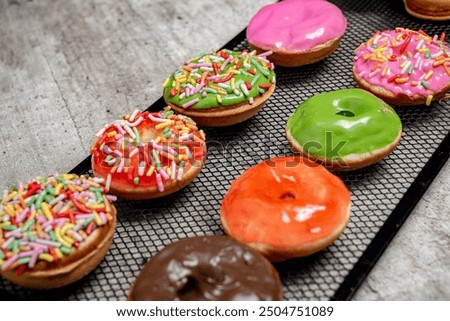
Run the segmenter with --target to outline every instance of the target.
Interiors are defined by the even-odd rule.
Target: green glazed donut
[[[400,139],[402,131],[402,125],[400,119],[394,110],[386,103],[369,92],[359,89],[345,89],[317,95],[312,97],[299,105],[295,112],[289,117],[286,128],[286,136],[293,150],[334,170],[352,170],[372,165],[388,155],[397,145]]]
[[[248,52],[238,52],[224,49],[208,54],[202,54],[187,61],[170,76],[163,84],[164,91],[163,96],[166,103],[174,110],[193,119],[200,126],[229,126],[244,121],[252,116],[262,108],[265,102],[271,95],[275,88],[276,78],[273,64],[267,58],[271,51],[257,55],[256,51]]]

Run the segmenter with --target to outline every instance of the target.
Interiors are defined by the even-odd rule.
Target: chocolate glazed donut
[[[169,245],[147,262],[137,278],[129,294],[128,300],[219,300],[223,301],[240,300],[282,300],[282,290],[280,280],[277,273],[269,261],[248,247],[237,242],[226,236],[212,236],[187,238]]]

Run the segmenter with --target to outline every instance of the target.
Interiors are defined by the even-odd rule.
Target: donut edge
[[[355,64],[353,66],[353,76],[355,81],[359,87],[371,93],[385,101],[386,103],[398,106],[408,106],[425,105],[428,97],[417,94],[413,96],[409,96],[404,94],[396,95],[383,87],[371,84],[357,74]],[[449,84],[440,91],[438,92],[434,92],[432,101],[438,100],[444,97],[446,93],[450,90],[450,81]]]
[[[338,171],[350,171],[360,169],[377,163],[390,154],[398,145],[400,141],[403,130],[401,128],[394,141],[390,144],[382,148],[371,151],[372,152],[357,154],[351,154],[347,155],[340,160],[336,160],[319,157],[314,156],[304,151],[302,147],[291,134],[286,123],[285,131],[287,140],[293,151],[310,160],[322,165],[329,170]]]
[[[113,181],[112,180],[109,192],[114,195],[119,196],[123,198],[131,200],[135,200],[154,199],[169,195],[180,190],[190,184],[196,177],[201,171],[205,164],[206,160],[206,146],[205,144],[204,155],[200,160],[195,162],[200,164],[193,166],[191,166],[189,170],[184,172],[183,179],[181,180],[176,180],[164,185],[164,191],[160,192],[157,186],[145,187],[145,186],[130,188],[132,187],[118,187],[118,184]],[[93,173],[98,177],[104,177],[94,171],[93,157],[91,157],[92,169]]]
[[[223,127],[237,124],[245,121],[255,115],[262,108],[273,93],[275,89],[276,85],[272,84],[266,92],[262,95],[255,97],[253,104],[250,104],[246,101],[238,104],[213,108],[203,109],[193,109],[191,108],[185,109],[170,102],[166,101],[166,104],[179,114],[182,114],[191,118],[195,121],[197,125],[209,127]]]
[[[340,43],[342,37],[343,36],[331,39],[324,43],[318,45],[314,47],[309,50],[295,51],[285,50],[279,50],[278,48],[268,47],[261,47],[253,43],[249,42],[251,48],[257,51],[257,53],[262,53],[268,51],[274,52],[270,56],[270,61],[274,63],[279,66],[286,67],[297,67],[314,63],[322,60],[326,58],[332,54],[338,47]]]
[[[286,248],[276,247],[266,243],[247,243],[242,241],[232,233],[228,225],[221,208],[220,213],[220,217],[223,228],[226,234],[237,241],[246,245],[252,248],[267,258],[270,262],[281,262],[290,259],[308,256],[323,250],[332,244],[335,240],[339,238],[347,226],[351,212],[351,202],[350,202],[346,211],[346,214],[343,221],[335,229],[332,234],[327,237],[312,243],[305,245],[300,245],[296,247],[284,247]]]
[[[17,275],[15,270],[0,272],[0,276],[15,284],[25,288],[41,290],[60,288],[73,283],[81,279],[90,273],[99,265],[106,255],[112,243],[117,223],[117,211],[114,205],[110,204],[112,212],[111,211],[112,220],[108,223],[108,228],[102,231],[106,226],[100,228],[95,230],[86,243],[83,243],[74,253],[67,256],[60,260],[57,265],[49,270],[27,271],[21,275]]]

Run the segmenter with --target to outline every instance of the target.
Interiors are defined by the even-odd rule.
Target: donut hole
[[[296,199],[295,195],[293,193],[289,192],[286,192],[280,195],[280,199],[285,200],[289,200]]]
[[[188,300],[194,297],[198,297],[201,290],[196,279],[190,276],[188,276],[186,281],[181,288],[177,290],[178,297],[182,300]]]
[[[152,141],[157,137],[158,137],[158,133],[152,128],[147,128],[144,130],[140,130],[139,132],[141,140],[141,141],[143,144],[148,143]]]
[[[355,115],[352,111],[348,110],[342,110],[336,113],[336,115],[338,115],[346,117],[355,117]]]
[[[343,97],[336,98],[332,100],[332,104],[336,111],[335,115],[341,116],[349,118],[355,117],[364,114],[367,110],[368,106],[364,99],[360,97],[355,94],[348,93]],[[341,95],[345,95],[342,92]]]

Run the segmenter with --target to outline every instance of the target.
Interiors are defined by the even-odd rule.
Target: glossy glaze
[[[302,103],[290,117],[287,125],[288,129],[295,140],[311,155],[329,158],[341,158],[350,154],[367,153],[386,146],[394,142],[402,128],[401,122],[398,116],[391,107],[372,94],[360,89],[344,89],[314,96]],[[339,144],[340,148],[336,148]]]
[[[266,259],[246,246],[240,244],[228,237],[222,236],[195,237],[184,239],[169,245],[147,262],[137,278],[129,296],[129,300],[221,300],[225,301],[238,300],[280,300],[282,296],[282,290],[277,273]]]
[[[261,48],[274,50],[305,51],[333,39],[341,37],[345,31],[347,23],[346,19],[339,8],[329,2],[322,0],[287,0],[268,5],[259,10],[257,14],[251,19],[247,31],[247,38],[249,42]]]
[[[259,243],[286,250],[314,243],[330,235],[345,221],[350,205],[350,195],[348,190],[341,180],[323,167],[300,157],[277,157],[248,169],[233,182],[222,203],[221,212],[232,236],[246,244]]]

